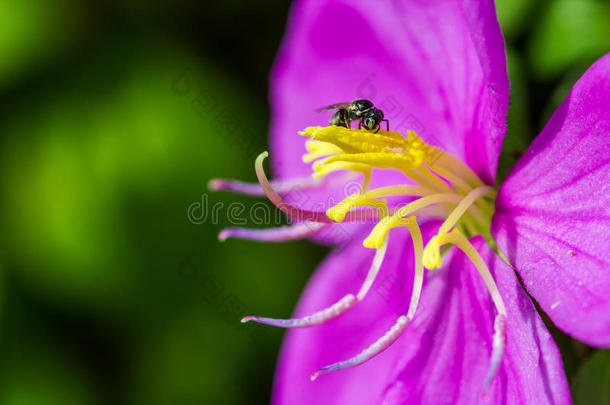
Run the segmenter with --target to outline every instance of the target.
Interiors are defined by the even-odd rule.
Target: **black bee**
[[[331,105],[318,109],[317,112],[321,112],[336,109],[330,120],[330,125],[334,125],[351,128],[350,122],[355,121],[359,121],[359,129],[363,128],[367,130],[378,132],[380,128],[380,122],[386,122],[386,130],[389,130],[389,123],[387,119],[384,119],[384,113],[379,109],[375,108],[371,101],[364,99],[360,99],[349,103],[339,103]]]

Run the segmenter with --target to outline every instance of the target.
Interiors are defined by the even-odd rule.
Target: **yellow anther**
[[[308,163],[318,159],[324,157],[336,154],[343,153],[342,149],[331,143],[312,140],[311,139],[306,141],[305,146],[309,153],[303,155],[302,159],[304,163]]]
[[[379,221],[371,232],[363,242],[363,246],[369,248],[373,249],[377,249],[382,246],[384,237],[387,232],[390,228],[390,224],[394,217],[394,216],[390,217],[386,217]]]
[[[388,214],[386,200],[376,200],[367,197],[366,193],[357,193],[345,199],[338,204],[326,211],[326,215],[331,219],[337,222],[341,222],[349,210],[357,206],[369,206],[378,209],[380,218],[385,218]]]
[[[409,142],[398,133],[394,133],[387,131],[382,131],[379,133],[373,133],[365,130],[351,129],[335,126],[330,126],[326,127],[309,127],[298,133],[315,140],[331,143],[349,153],[382,152],[387,151],[387,148],[401,148],[409,147]]]
[[[407,130],[407,135],[405,139],[407,140],[410,145],[414,148],[424,148],[424,149],[433,147],[424,142],[415,132],[411,130]]]
[[[471,208],[471,213],[477,217],[479,221],[484,222],[486,219],[477,207],[473,205],[477,200],[486,197],[494,197],[497,193],[494,188],[487,186],[481,186],[469,192],[459,203],[443,223],[439,229],[438,234],[440,235],[449,232],[458,222],[461,217]]]
[[[424,151],[420,149],[410,149],[408,150],[409,156],[410,154],[412,158],[414,163],[413,166],[418,167],[421,165],[424,159],[425,155]]]
[[[369,235],[363,242],[363,246],[369,248],[377,249],[381,247],[385,236],[390,229],[401,226],[409,226],[415,221],[415,217],[401,218],[403,217],[393,216],[385,217],[380,221],[377,224],[373,230]]]
[[[316,161],[313,166],[314,172],[312,175],[315,178],[321,178],[335,171],[341,170],[345,170],[359,172],[364,173],[366,177],[370,172],[371,166],[367,164],[347,162],[334,162],[327,164],[323,161]]]
[[[498,311],[498,313],[506,315],[506,309],[496,284],[488,268],[486,263],[470,242],[461,232],[456,229],[449,233],[443,242],[453,244],[465,253],[481,275],[489,291],[493,301]]]
[[[440,243],[439,241],[440,239],[439,235],[434,235],[430,240],[424,249],[423,258],[423,264],[425,268],[429,269],[433,269],[437,268],[441,266]]]
[[[385,169],[386,168],[394,168],[402,170],[407,170],[416,168],[416,162],[413,157],[391,152],[374,152],[372,153],[363,153],[343,154],[335,155],[325,159],[325,163],[329,163],[341,161],[345,162],[364,163],[368,164],[374,167]],[[421,165],[421,160],[419,162]]]
[[[367,238],[364,242],[364,247],[377,248],[382,243],[383,237],[390,228],[401,225],[407,216],[421,209],[433,204],[446,203],[456,203],[460,200],[459,196],[451,194],[432,194],[413,201],[397,210],[391,217],[385,218],[378,222]]]
[[[320,171],[325,168],[324,167],[326,164],[325,160],[316,160],[312,165],[312,169],[315,171]]]
[[[454,239],[456,234],[461,232],[455,229],[448,233],[444,233],[433,236],[425,247],[423,255],[423,263],[425,268],[430,269],[435,269],[441,267],[441,258],[440,249],[444,244],[451,243]]]
[[[307,162],[317,159],[321,159],[321,163],[317,163],[313,170],[321,171],[323,166],[338,161],[367,164],[380,169],[396,169],[401,171],[421,185],[432,187],[439,191],[447,192],[453,189],[422,163],[425,163],[429,166],[437,156],[438,149],[428,145],[412,131],[408,131],[406,138],[396,132],[380,130],[377,134],[365,130],[351,129],[335,126],[326,127],[309,127],[299,133],[312,139],[307,144],[309,152],[302,159]],[[327,173],[325,172],[315,177],[322,177]]]

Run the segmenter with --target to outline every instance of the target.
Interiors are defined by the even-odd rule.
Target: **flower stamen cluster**
[[[254,316],[243,317],[242,322],[253,321],[279,327],[296,328],[318,325],[340,316],[365,298],[373,283],[383,262],[387,249],[390,229],[407,228],[413,241],[415,268],[412,295],[407,313],[399,317],[394,326],[370,346],[354,357],[322,368],[311,375],[313,380],[320,374],[356,366],[368,360],[389,347],[408,327],[416,313],[423,285],[424,269],[435,269],[441,266],[442,256],[441,248],[445,245],[454,245],[464,252],[479,272],[487,287],[497,311],[490,364],[483,386],[487,386],[499,367],[505,348],[506,309],[494,280],[485,262],[468,239],[480,235],[491,241],[489,230],[496,192],[494,188],[484,184],[472,170],[457,158],[434,146],[427,144],[412,131],[408,131],[405,137],[396,132],[382,130],[377,133],[334,126],[323,127],[309,127],[298,133],[311,139],[306,142],[307,153],[303,157],[303,162],[312,163],[314,178],[321,179],[337,171],[362,174],[363,178],[359,192],[349,196],[324,212],[306,211],[286,203],[268,180],[263,169],[263,162],[267,155],[265,151],[256,160],[255,167],[259,182],[269,200],[290,217],[316,224],[327,224],[348,221],[376,221],[376,225],[363,242],[364,247],[377,250],[370,269],[359,291],[355,294],[349,293],[332,305],[313,314],[301,318],[279,319]],[[373,170],[397,170],[405,176],[404,184],[369,189]],[[431,216],[445,220],[425,246],[417,217]],[[388,198],[400,196],[413,200],[402,206],[388,206]],[[278,232],[287,232],[281,228]]]

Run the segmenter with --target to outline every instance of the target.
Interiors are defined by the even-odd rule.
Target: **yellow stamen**
[[[392,186],[382,187],[370,190],[366,194],[368,198],[379,198],[393,196],[399,196],[403,195],[412,196],[423,196],[434,193],[434,191],[428,188],[417,186],[402,185],[404,186]]]
[[[337,146],[347,153],[381,152],[386,151],[390,152],[394,149],[398,149],[406,147],[411,143],[404,138],[396,133],[390,133],[386,131],[381,131],[376,134],[362,130],[356,130],[335,126],[327,127],[309,127],[298,133],[315,140],[331,143]]]
[[[363,245],[368,248],[373,248],[377,249],[381,244],[384,236],[388,230],[394,227],[404,225],[405,217],[423,208],[433,204],[446,203],[459,203],[460,197],[452,194],[432,194],[414,201],[399,209],[390,217],[383,218],[379,221],[366,239],[364,240]]]
[[[343,200],[342,202],[327,210],[326,215],[334,221],[339,222],[343,221],[344,217],[351,208],[358,206],[368,206],[378,209],[380,218],[385,218],[388,214],[387,204],[385,200],[379,200],[368,198],[366,193],[357,193]]]
[[[320,158],[344,152],[341,149],[335,145],[330,143],[317,141],[311,139],[306,141],[305,146],[309,153],[303,155],[302,159],[304,163],[308,163]]]
[[[457,204],[461,199],[459,195],[448,193],[440,193],[438,194],[434,194],[423,197],[404,206],[397,210],[394,214],[395,216],[404,217],[429,205],[434,204],[447,203],[451,204],[452,203]]]
[[[386,168],[399,168],[406,170],[417,168],[421,165],[422,159],[416,160],[411,156],[407,156],[392,152],[370,152],[368,153],[348,153],[335,155],[325,159],[324,163],[327,164],[334,162],[341,162],[364,163],[368,164],[374,167],[385,169]]]
[[[447,218],[444,223],[440,227],[438,232],[439,234],[446,233],[453,227],[467,210],[472,206],[474,202],[480,198],[488,196],[495,196],[497,191],[493,188],[488,186],[482,186],[475,189],[466,196],[458,205]]]
[[[457,230],[454,230],[447,235],[446,243],[452,243],[463,251],[473,263],[479,272],[485,283],[488,289],[499,314],[506,315],[506,309],[496,284],[485,262],[480,255],[472,245],[469,240],[465,238],[463,234]]]
[[[314,171],[313,176],[315,178],[320,178],[324,177],[333,172],[340,170],[345,170],[358,172],[365,173],[369,173],[371,169],[371,166],[367,164],[346,162],[335,162],[328,164],[324,164],[319,161],[315,162],[313,167]]]
[[[466,182],[472,187],[476,187],[484,185],[484,184],[473,171],[460,160],[452,155],[437,148],[435,148],[432,152],[434,156],[431,160],[425,160],[425,163],[429,165],[432,170],[438,173],[442,176],[445,176],[440,172],[449,173],[453,173]]]
[[[314,177],[322,177],[338,170],[345,170],[363,173],[364,177],[361,193],[349,197],[327,211],[327,216],[336,221],[342,221],[348,211],[357,206],[372,206],[380,210],[381,220],[365,241],[365,246],[379,248],[385,235],[390,227],[400,223],[400,219],[406,217],[416,211],[431,205],[440,204],[440,212],[446,219],[439,232],[439,237],[457,225],[471,236],[485,229],[490,220],[493,207],[485,198],[495,198],[495,192],[491,187],[485,186],[475,173],[459,160],[438,148],[427,144],[412,131],[408,131],[406,137],[391,131],[381,131],[377,133],[334,126],[327,127],[309,127],[299,133],[311,139],[306,143],[310,154],[306,155],[309,162],[318,157],[313,163]],[[372,168],[398,170],[418,185],[418,189],[402,189],[392,186],[365,193],[371,180]],[[393,215],[394,219],[385,219],[387,208],[384,198],[399,195],[403,194],[423,197],[398,209]],[[423,260],[431,266],[439,266],[440,254],[432,243],[426,250]],[[375,199],[381,199],[381,203],[374,203]]]
[[[441,262],[440,247],[444,241],[442,238],[446,237],[446,233],[442,235],[434,235],[429,241],[425,247],[423,253],[423,258],[422,258],[424,266],[428,269],[435,269],[441,266]]]
[[[410,232],[414,247],[415,261],[414,283],[413,284],[411,299],[407,315],[407,319],[413,319],[417,308],[423,285],[423,277],[424,267],[422,262],[423,250],[423,241],[421,231],[415,218],[412,216],[406,225]]]

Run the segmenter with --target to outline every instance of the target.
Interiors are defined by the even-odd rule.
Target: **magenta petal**
[[[557,325],[567,333],[592,345],[610,346],[610,259],[608,255],[610,244],[610,53],[593,65],[575,85],[568,97],[555,113],[543,131],[535,140],[501,188],[497,201],[497,210],[493,219],[492,230],[499,246],[522,277],[525,287]]]
[[[507,308],[506,351],[499,370],[486,393],[488,400],[483,400],[481,388],[489,363],[494,321],[496,311],[480,275],[465,255],[453,248],[452,256],[447,265],[434,276],[429,278],[422,297],[422,307],[413,324],[413,328],[405,334],[400,342],[401,358],[396,364],[392,383],[388,386],[385,397],[389,404],[438,404],[442,403],[461,404],[487,403],[494,404],[570,404],[569,391],[559,351],[530,300],[521,287],[513,271],[478,237],[472,243],[488,264]]]
[[[425,139],[463,158],[485,181],[492,182],[505,129],[508,91],[504,44],[492,1],[413,1],[379,2],[372,6],[370,1],[320,1],[304,0],[296,3],[292,11],[287,33],[273,71],[271,95],[272,109],[272,156],[277,172],[283,177],[303,176],[311,171],[300,159],[305,148],[296,133],[306,126],[327,124],[331,113],[317,114],[316,108],[329,104],[361,98],[370,98],[384,111],[392,129],[403,133],[408,129],[414,129]]]
[[[283,348],[278,369],[274,397],[274,404],[310,404],[321,403],[344,404],[451,404],[496,403],[568,404],[570,399],[559,352],[528,297],[521,288],[513,272],[479,240],[474,244],[489,262],[508,310],[507,347],[503,362],[487,393],[489,402],[482,401],[481,390],[489,362],[495,310],[480,276],[462,253],[455,252],[453,258],[447,258],[449,264],[425,282],[421,305],[412,324],[391,348],[361,366],[321,376],[313,384],[308,378],[311,371],[333,362],[351,357],[383,334],[408,305],[413,273],[411,246],[405,231],[394,230],[390,240],[388,259],[369,297],[342,317],[319,327],[289,332]],[[316,273],[299,305],[298,314],[321,308],[357,286],[370,258],[360,246],[353,246],[344,252],[328,259]]]

